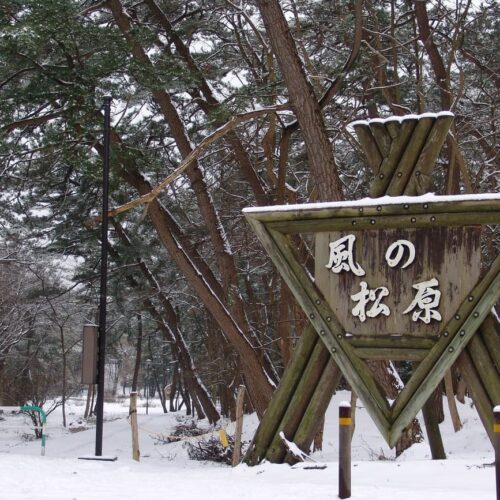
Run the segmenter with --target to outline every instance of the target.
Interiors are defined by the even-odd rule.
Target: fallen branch
[[[226,123],[201,141],[182,161],[178,167],[159,184],[146,194],[109,211],[107,216],[112,217],[141,205],[147,205],[157,197],[161,192],[187,169],[200,155],[207,147],[230,132],[240,124],[262,115],[292,109],[291,104],[288,103],[279,105],[257,109],[249,112],[238,114],[233,117]],[[95,225],[102,220],[102,216],[95,216],[91,221],[91,225]]]

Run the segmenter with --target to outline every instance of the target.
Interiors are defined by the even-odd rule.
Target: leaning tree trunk
[[[178,318],[174,308],[166,295],[162,290],[157,280],[150,269],[142,259],[138,259],[138,267],[150,287],[152,295],[158,296],[160,307],[156,307],[152,300],[148,298],[143,301],[144,306],[156,323],[158,328],[170,344],[173,355],[177,360],[187,388],[192,394],[195,401],[201,404],[201,409],[197,407],[199,418],[208,417],[210,423],[215,423],[220,417],[218,412],[210,398],[207,390],[203,385],[196,372],[194,362],[188,350],[179,326]],[[113,218],[112,222],[118,236],[123,244],[128,248],[134,250],[132,242],[122,225]],[[130,275],[128,280],[132,287],[139,288],[139,283]],[[116,259],[120,258],[115,248],[111,247],[110,252]]]
[[[266,30],[288,91],[304,140],[313,179],[321,201],[343,200],[342,186],[318,100],[304,70],[299,54],[278,0],[259,0],[258,4]]]
[[[335,201],[344,199],[341,182],[322,114],[320,104],[308,79],[286,20],[278,0],[259,0],[258,4],[269,39],[284,79],[305,144],[312,177],[316,185],[319,201]],[[384,390],[387,397],[394,397],[397,393],[397,381],[392,374],[388,363],[378,362],[373,362],[371,367],[375,374],[377,380]],[[326,400],[330,400],[333,389],[329,387],[318,397],[324,407]],[[327,349],[323,346],[317,350],[318,357]],[[306,330],[305,334],[318,335],[311,330]],[[311,384],[320,386],[318,381],[313,382],[311,377]],[[314,355],[313,364],[320,360]]]
[[[240,357],[242,367],[245,372],[245,382],[254,407],[258,415],[262,416],[271,398],[273,388],[270,375],[261,362],[261,358],[246,336],[233,316],[224,304],[225,300],[223,290],[210,268],[193,246],[187,240],[171,215],[159,201],[155,199],[149,203],[148,214],[160,240],[203,304],[216,321],[226,337]],[[141,195],[150,193],[152,188],[148,181],[137,171],[134,160],[129,156],[121,154],[122,142],[117,133],[112,129],[111,137],[115,162],[112,165],[120,176]],[[95,146],[99,153],[103,154],[103,145],[97,142]]]
[[[138,381],[140,370],[141,361],[142,353],[142,343],[143,337],[142,322],[142,318],[141,314],[137,314],[137,335],[136,352],[136,356],[132,381],[131,392],[137,392],[138,388]]]
[[[259,415],[263,414],[269,402],[273,388],[269,381],[275,378],[269,362],[265,368],[251,341],[252,331],[245,315],[245,306],[239,293],[233,293],[228,298],[228,293],[238,288],[238,278],[234,258],[228,248],[227,238],[222,234],[223,229],[209,194],[197,161],[193,160],[186,172],[194,192],[200,213],[205,223],[209,237],[214,249],[214,254],[222,279],[223,286],[217,286],[219,293],[214,297],[214,290],[207,286],[207,282],[194,264],[194,260],[187,253],[169,227],[170,216],[156,199],[150,203],[148,213],[161,241],[186,277],[198,296],[213,316],[241,358],[246,381],[251,398]],[[106,4],[128,45],[133,59],[146,70],[149,76],[146,80],[138,70],[135,75],[141,85],[148,89],[163,115],[182,157],[186,158],[192,151],[192,146],[186,131],[169,94],[159,80],[154,77],[154,66],[146,51],[134,34],[130,16],[127,15],[120,0],[111,0]],[[125,177],[129,182],[133,176],[132,184],[142,195],[150,192],[151,188],[137,171],[132,173],[129,169]]]

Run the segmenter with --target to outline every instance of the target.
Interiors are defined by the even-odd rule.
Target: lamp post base
[[[110,461],[111,462],[117,461],[118,457],[114,456],[105,456],[89,455],[85,455],[83,456],[79,456],[78,459],[85,460]]]

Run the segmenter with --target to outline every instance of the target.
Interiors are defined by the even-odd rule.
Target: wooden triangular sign
[[[496,258],[489,270],[479,279],[479,239],[475,226],[500,222],[500,194],[455,196],[388,197],[358,201],[245,209],[244,213],[285,281],[354,391],[358,394],[379,429],[391,447],[395,445],[402,431],[412,420],[473,336],[500,296],[500,255]],[[419,362],[396,401],[387,402],[367,364],[366,359],[393,359]],[[316,279],[301,265],[290,236],[303,233],[316,234]]]

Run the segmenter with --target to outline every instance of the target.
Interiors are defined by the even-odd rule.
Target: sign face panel
[[[500,223],[500,194],[480,196],[426,197],[368,200],[364,203],[343,202],[284,207],[279,211],[273,206],[244,211],[246,216],[330,355],[361,400],[390,446],[394,446],[405,427],[411,422],[479,329],[500,297],[500,254],[480,277],[479,225]],[[365,360],[415,360],[414,371],[395,400],[387,400]],[[291,236],[300,233],[313,234],[316,239],[315,278],[302,263]],[[494,377],[490,388],[496,387]]]
[[[443,325],[449,321],[468,292],[478,280],[480,269],[480,230],[474,226],[462,227],[448,227],[396,229],[332,232],[316,233],[315,281],[341,324],[350,335],[396,336],[405,335],[425,337],[436,337]]]

